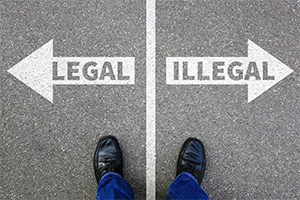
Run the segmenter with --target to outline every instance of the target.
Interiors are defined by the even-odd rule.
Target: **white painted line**
[[[155,153],[156,149],[156,140],[155,133],[156,127],[155,123],[156,117],[155,118],[156,102],[156,83],[155,72],[156,58],[155,60],[156,52],[156,33],[155,20],[156,16],[155,11],[155,0],[147,0],[146,3],[146,125],[146,186],[147,195],[146,193],[146,199],[151,200],[155,200],[155,195],[156,163],[156,157]]]

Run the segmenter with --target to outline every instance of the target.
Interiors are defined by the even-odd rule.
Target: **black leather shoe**
[[[117,139],[113,136],[105,136],[99,140],[94,156],[94,169],[97,183],[99,183],[104,174],[108,172],[112,172],[117,173],[123,176],[123,162],[122,153]]]
[[[200,185],[204,176],[206,164],[206,160],[204,147],[201,141],[195,138],[188,138],[183,145],[180,152],[177,163],[177,169],[176,176],[177,176],[183,172],[187,172],[193,175],[197,180],[199,185]]]

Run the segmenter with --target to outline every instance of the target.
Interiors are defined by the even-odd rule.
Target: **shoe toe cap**
[[[204,147],[201,141],[200,141],[196,139],[191,139],[187,144],[184,152],[183,153],[183,159],[194,163],[205,163],[206,161]]]

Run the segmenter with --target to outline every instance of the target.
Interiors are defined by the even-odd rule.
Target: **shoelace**
[[[115,171],[115,167],[113,166],[114,160],[108,160],[108,161],[104,163],[106,164],[102,167],[101,168],[102,175],[108,172],[114,172]]]

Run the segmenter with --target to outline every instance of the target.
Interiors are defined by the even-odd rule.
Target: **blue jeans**
[[[126,200],[130,200],[134,199],[134,193],[132,187],[119,175],[115,173],[106,173],[102,178],[99,183],[97,192],[97,196],[96,200],[115,200],[119,199]],[[197,181],[194,176],[188,173],[182,173],[177,177],[171,185],[168,192],[167,196],[167,200],[209,200],[208,196],[199,185]]]

